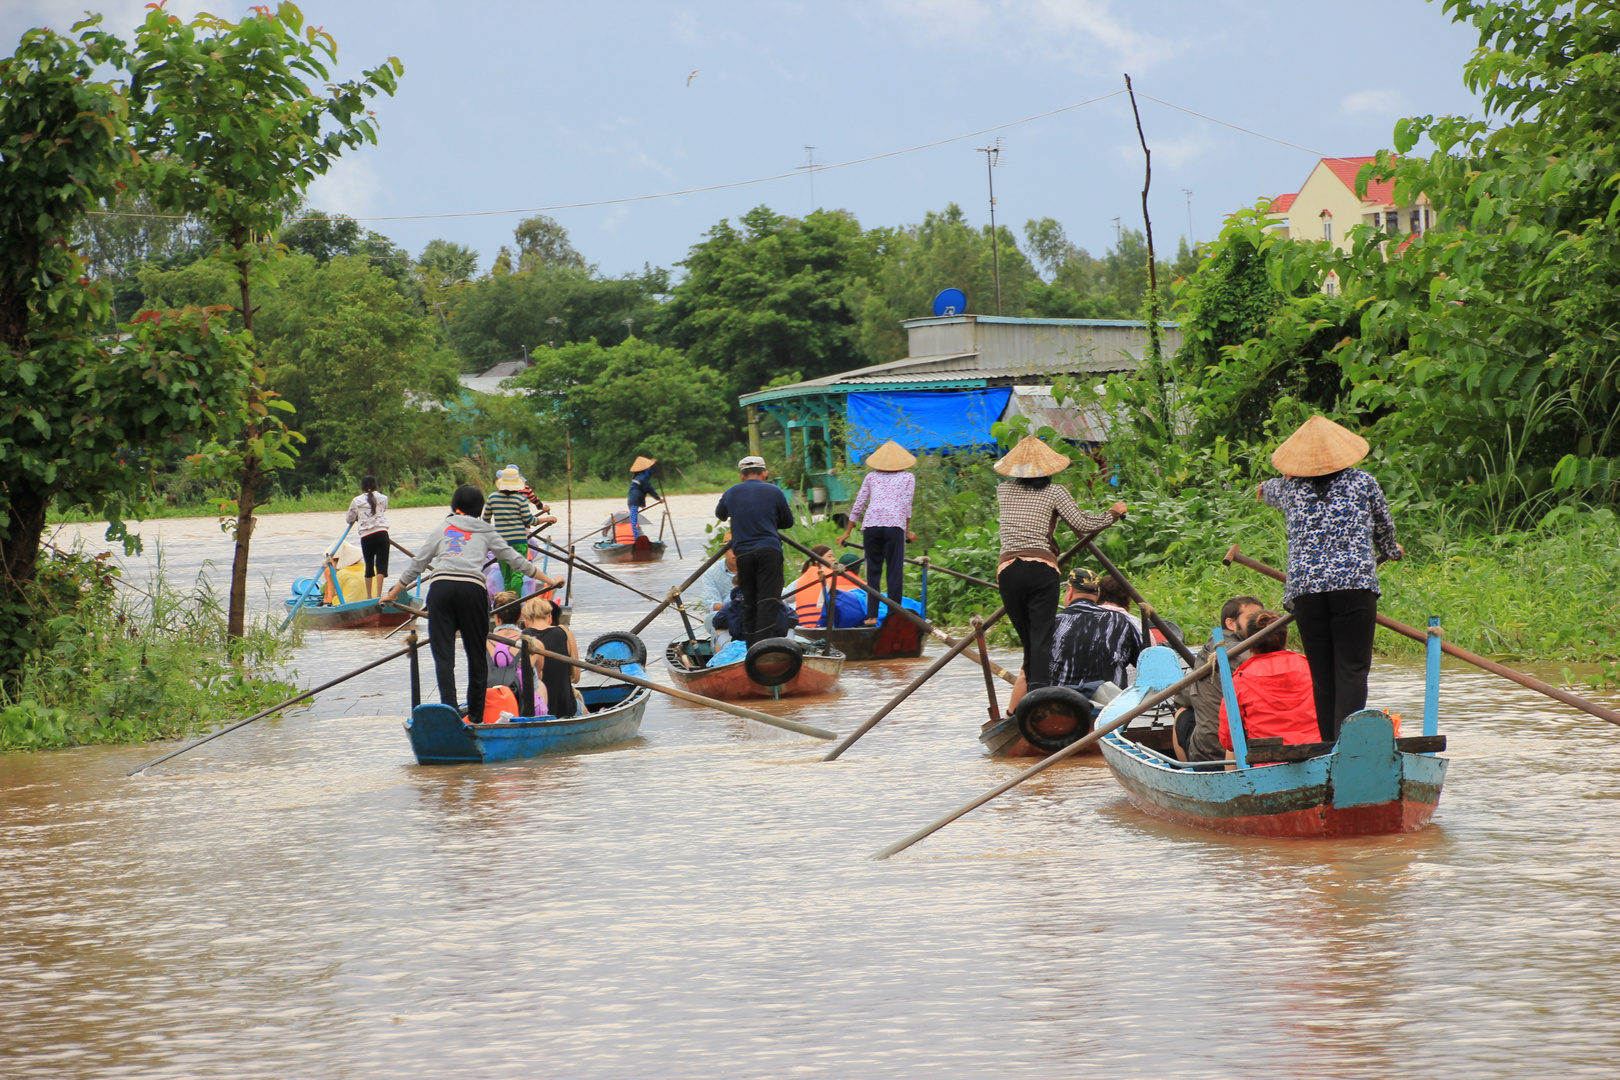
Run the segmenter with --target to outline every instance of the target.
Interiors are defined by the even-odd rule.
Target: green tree
[[[542,267],[564,267],[583,270],[587,268],[584,257],[572,246],[565,227],[544,214],[522,220],[513,233],[519,249],[519,269],[527,270]]]
[[[457,290],[451,302],[447,334],[467,370],[484,370],[501,361],[519,359],[527,350],[593,339],[611,347],[657,318],[658,308],[653,292],[664,279],[646,274],[622,278],[602,278],[579,268],[540,266],[514,273],[494,274]]]
[[[263,6],[238,24],[204,14],[187,23],[155,6],[138,29],[131,50],[121,58],[131,77],[129,92],[134,142],[147,161],[146,184],[158,200],[207,220],[221,249],[218,256],[236,269],[242,325],[251,335],[255,310],[252,294],[255,271],[281,251],[273,241],[289,205],[296,205],[305,190],[344,151],[375,140],[375,127],[366,103],[378,92],[392,94],[403,67],[395,58],[349,82],[331,83],[328,65],[336,61],[336,40],[317,27],[306,27],[297,6],[283,2],[273,12]],[[234,470],[239,489],[234,505],[235,545],[228,616],[229,634],[242,636],[250,546],[259,486],[292,458],[294,436],[271,410],[274,404],[258,367],[242,404],[246,421],[240,441],[223,450],[219,459]],[[323,84],[324,94],[310,89],[309,79]]]
[[[442,287],[470,281],[477,274],[478,253],[469,247],[442,239],[434,239],[427,243],[416,260],[419,270],[430,278],[432,284]]]
[[[845,212],[815,211],[802,219],[788,218],[761,206],[741,216],[740,228],[725,220],[713,227],[683,262],[687,277],[675,286],[653,329],[655,335],[686,351],[695,364],[711,367],[726,377],[731,395],[759,388],[783,370],[800,370],[807,379],[862,365],[866,361],[859,349],[855,325],[858,312],[847,293],[850,284],[875,270],[875,248],[854,218]]]
[[[111,319],[126,321],[145,306],[145,298],[138,284],[139,271],[146,266],[194,261],[205,254],[210,236],[207,224],[192,216],[175,214],[138,188],[127,186],[113,198],[102,200],[96,209],[86,216],[75,237],[88,259],[87,270],[92,277],[107,282],[111,289]]]
[[[136,491],[148,463],[230,424],[217,402],[236,399],[247,380],[245,344],[207,314],[145,321],[126,328],[126,341],[97,341],[92,333],[109,315],[106,290],[85,278],[85,260],[72,243],[90,209],[112,198],[130,160],[125,99],[111,85],[95,78],[96,67],[114,57],[119,44],[90,19],[74,27],[77,40],[42,29],[26,32],[13,56],[0,60],[0,225],[0,391],[10,416],[0,436],[0,672],[11,681],[28,653],[42,646],[42,628],[30,598],[46,510],[54,497],[112,511],[114,536],[121,532],[117,500]]]

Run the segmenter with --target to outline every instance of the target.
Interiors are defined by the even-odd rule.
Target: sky
[[[376,103],[379,144],[348,153],[309,193],[309,205],[362,219],[415,254],[434,237],[472,246],[487,267],[528,210],[556,217],[588,260],[609,276],[675,264],[716,224],[762,204],[794,216],[816,207],[848,210],[866,227],[911,224],[955,201],[975,225],[989,220],[985,148],[999,137],[1003,149],[994,173],[997,222],[1018,231],[1031,218],[1052,217],[1095,256],[1114,244],[1116,223],[1141,228],[1142,157],[1126,96],[1018,122],[1119,91],[1128,72],[1138,91],[1209,119],[1139,99],[1154,168],[1150,204],[1158,249],[1173,256],[1178,238],[1213,239],[1225,215],[1262,197],[1297,190],[1320,155],[1358,156],[1389,147],[1394,122],[1403,116],[1481,111],[1460,77],[1477,35],[1425,0],[758,0],[741,3],[304,0],[303,15],[338,39],[340,79],[397,55],[406,68],[397,95]],[[117,32],[131,29],[144,12],[139,0],[0,0],[0,39],[12,44],[31,25],[66,30],[89,5]],[[247,4],[170,2],[169,11],[241,14]],[[663,198],[641,197],[767,177],[781,179]]]

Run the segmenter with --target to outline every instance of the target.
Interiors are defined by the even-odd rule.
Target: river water
[[[1317,842],[1219,837],[1162,823],[1133,809],[1097,758],[1062,764],[884,864],[870,853],[1012,774],[1026,764],[985,759],[974,736],[985,712],[979,670],[955,663],[834,764],[818,762],[825,745],[654,695],[638,742],[609,751],[483,767],[417,767],[400,726],[409,694],[402,661],[337,687],[305,711],[252,725],[133,780],[123,775],[154,747],[98,747],[0,758],[0,1073],[7,1077],[364,1077],[432,1074],[483,1077],[1380,1077],[1613,1076],[1620,1071],[1620,770],[1615,730],[1481,672],[1447,666],[1441,715],[1452,765],[1435,823],[1415,835]],[[291,578],[309,573],[340,515],[266,516],[254,544],[257,602],[278,605]],[[838,695],[762,707],[846,733],[921,669],[912,661],[848,667]],[[148,524],[175,582],[214,560],[223,581],[231,550],[211,519]],[[386,652],[379,632],[310,633],[295,666],[307,685]],[[648,606],[629,593],[582,575],[575,588],[576,633],[628,628]],[[1375,702],[1420,715],[1421,670],[1380,663],[1373,679]],[[688,557],[615,571],[655,596],[696,567]],[[712,496],[673,499],[686,551],[696,550]],[[394,538],[414,548],[440,515],[413,509],[392,513]],[[576,534],[606,514],[606,501],[574,505]],[[668,614],[645,635],[656,648],[680,628]]]

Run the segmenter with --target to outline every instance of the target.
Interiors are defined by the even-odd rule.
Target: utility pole
[[[553,316],[544,320],[552,327],[552,336],[550,342],[550,347],[555,349],[555,336],[558,326],[562,320],[557,316]]]
[[[1186,197],[1187,212],[1188,218],[1188,242],[1190,247],[1196,247],[1196,241],[1193,230],[1193,225],[1191,207],[1191,199],[1193,192],[1189,189],[1181,189]]]
[[[1122,230],[1120,217],[1116,217],[1112,219],[1114,223],[1116,232],[1116,249],[1118,249],[1122,243]]]
[[[807,151],[807,164],[796,168],[807,172],[809,180],[812,213],[817,209],[817,205],[814,192],[814,173],[816,169],[814,158],[815,146],[806,145],[802,147]]]
[[[989,196],[991,235],[993,250],[993,270],[995,289],[995,310],[998,317],[1002,314],[1001,287],[999,272],[999,240],[996,228],[995,217],[996,200],[993,187],[993,168],[999,164],[999,155],[1002,150],[1002,140],[998,138],[992,146],[976,149],[986,154],[987,176]]]

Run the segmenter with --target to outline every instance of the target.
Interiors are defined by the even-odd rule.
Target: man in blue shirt
[[[784,576],[782,544],[779,530],[794,526],[793,514],[781,489],[767,482],[768,470],[764,458],[750,455],[738,462],[740,482],[723,492],[716,509],[717,519],[731,522],[732,550],[736,555],[737,583],[742,592],[748,628],[747,641],[750,646],[778,634]]]

